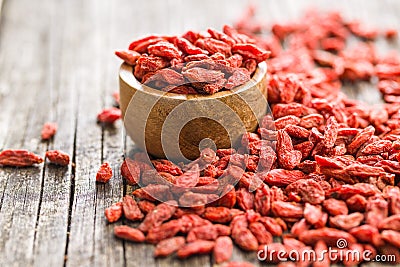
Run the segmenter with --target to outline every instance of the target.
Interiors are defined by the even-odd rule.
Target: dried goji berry
[[[184,246],[185,242],[185,238],[180,236],[176,237],[174,237],[163,240],[159,242],[155,248],[154,255],[154,257],[166,257],[180,249],[180,248]]]
[[[139,226],[138,229],[144,232],[147,232],[150,228],[159,226],[160,225],[165,221],[172,217],[176,210],[176,205],[177,205],[176,201],[170,201],[166,203],[162,203],[156,206],[151,212],[147,214],[145,218]]]
[[[382,245],[382,241],[380,236],[379,231],[376,227],[366,224],[350,229],[349,232],[352,235],[360,242],[364,242],[372,244],[378,247]]]
[[[173,237],[179,232],[182,226],[180,220],[171,220],[158,226],[150,228],[148,232],[146,237],[146,241],[149,243],[156,244],[165,239]]]
[[[42,140],[48,140],[52,138],[56,133],[58,128],[56,123],[46,122],[43,126],[41,133],[41,136]]]
[[[175,183],[176,186],[185,187],[189,188],[192,187],[196,186],[199,180],[200,174],[199,166],[196,163],[192,168],[188,170],[183,174],[176,178]]]
[[[291,203],[282,201],[276,201],[271,204],[271,208],[272,212],[275,216],[281,217],[287,219],[302,218],[303,216],[303,206],[299,204],[295,203]]]
[[[369,198],[367,203],[366,210],[365,219],[366,223],[374,226],[378,226],[388,215],[388,202],[381,197],[375,196]]]
[[[120,51],[115,51],[115,54],[120,58],[126,62],[128,64],[133,66],[135,65],[137,60],[140,56],[140,55],[138,52],[130,50],[118,50]]]
[[[214,259],[217,264],[219,264],[227,261],[231,258],[233,250],[233,244],[231,238],[226,236],[223,236],[216,239],[214,248],[213,253]]]
[[[242,210],[246,210],[253,209],[254,205],[254,195],[245,188],[241,188],[236,191],[236,198],[237,204]]]
[[[293,149],[292,141],[286,131],[282,130],[278,130],[277,141],[277,151],[278,159],[279,163],[283,168],[291,170],[292,169],[300,163],[302,157],[302,153],[299,151]]]
[[[121,113],[122,114],[120,109],[118,108],[113,107],[105,109],[104,109],[97,115],[97,119],[99,122],[108,123],[113,123],[122,117]]]
[[[153,164],[155,169],[159,172],[165,172],[169,173],[173,175],[182,175],[183,173],[181,169],[176,165],[170,161],[168,160],[161,159],[159,160],[152,160],[152,164]]]
[[[155,208],[155,204],[147,200],[142,200],[137,203],[139,208],[142,212],[144,214],[146,214],[150,212]]]
[[[231,54],[231,49],[230,45],[222,41],[211,38],[205,38],[201,39],[198,39],[194,44],[202,49],[206,50],[212,54],[219,52],[227,56],[230,56]]]
[[[121,226],[115,226],[114,229],[114,234],[119,238],[130,241],[137,242],[142,242],[145,240],[145,236],[144,235],[140,230],[124,225],[119,225]]]
[[[267,185],[263,184],[263,185],[259,187],[256,191],[254,198],[254,209],[262,215],[264,216],[268,215],[269,212],[271,207],[271,195],[269,187]]]
[[[307,178],[306,177],[306,176],[303,172],[296,170],[292,170],[276,169],[272,169],[274,170],[269,171],[266,176],[263,176],[264,180],[264,182],[271,186],[275,185],[276,186],[285,186],[290,184],[298,180]]]
[[[312,225],[317,228],[320,228],[325,226],[326,222],[328,217],[326,213],[323,213],[320,207],[312,205],[308,203],[305,204],[304,213],[304,217],[308,223]]]
[[[132,192],[133,193],[131,194],[140,199],[145,199],[150,201],[154,201],[156,199],[165,201],[168,200],[172,199],[172,196],[170,191],[170,187],[166,185],[151,184],[144,187],[140,188],[139,188]]]
[[[138,162],[129,158],[126,158],[122,164],[121,167],[121,176],[125,178],[129,185],[136,185],[140,180],[140,168]]]
[[[100,167],[96,175],[96,180],[97,182],[106,183],[112,178],[112,170],[110,166],[107,162],[104,162]]]
[[[256,45],[248,43],[246,44],[236,44],[232,46],[232,51],[233,53],[237,53],[241,55],[246,58],[249,58],[254,59],[258,62],[260,62],[264,61],[269,58],[271,52],[270,51],[266,51],[259,48]]]
[[[344,231],[332,228],[330,228],[324,227],[326,228],[322,228],[313,230],[309,230],[304,232],[300,234],[299,239],[301,241],[305,243],[306,244],[311,244],[309,245],[315,244],[318,240],[322,240],[329,246],[335,246],[337,245],[337,241],[338,239],[342,239],[346,240],[347,244],[351,244],[356,243],[356,239],[350,234]]]
[[[211,225],[202,225],[204,226],[200,226],[192,228],[189,232],[187,236],[187,240],[188,242],[192,242],[196,240],[216,240],[217,236],[218,238],[218,233],[216,228]]]
[[[45,160],[39,156],[33,153],[26,150],[18,150],[8,149],[0,152],[0,165],[6,166],[19,167],[27,167],[42,163]]]
[[[231,221],[232,217],[232,215],[230,209],[225,207],[207,207],[205,210],[204,214],[202,216],[208,220],[218,223],[226,223]]]
[[[172,44],[168,42],[161,41],[159,42],[158,42],[149,46],[148,47],[147,49],[150,54],[157,56],[168,58],[170,59],[175,58],[179,58],[180,56],[179,50]]]
[[[232,232],[232,237],[235,243],[236,244],[242,249],[248,251],[256,251],[258,247],[258,242],[256,238],[249,229],[245,228],[241,228],[237,231]]]
[[[396,231],[390,230],[383,230],[381,234],[382,239],[388,243],[389,243],[398,248],[400,248],[400,233]]]
[[[123,211],[121,202],[118,202],[105,209],[105,216],[110,224],[111,223],[118,221],[121,218]]]
[[[46,151],[46,157],[49,161],[50,163],[62,166],[66,166],[69,164],[70,160],[70,158],[68,154],[59,150],[49,150],[51,151]]]
[[[346,202],[332,198],[331,198],[324,200],[322,204],[324,208],[331,216],[342,215],[347,215],[348,213],[348,209],[346,203]]]
[[[315,181],[311,179],[302,179],[294,182],[290,184],[286,187],[286,191],[287,193],[291,192],[295,192],[297,194],[301,197],[302,201],[307,202],[311,204],[321,204],[325,199],[325,193],[321,185]]]
[[[182,259],[188,257],[192,255],[202,254],[206,254],[212,251],[215,245],[215,241],[197,240],[196,241],[189,243],[188,243],[182,247],[177,251],[177,256]]]
[[[273,239],[272,235],[268,232],[263,224],[259,222],[254,222],[249,224],[249,229],[256,238],[259,244],[268,244],[272,243]]]
[[[188,40],[184,38],[177,37],[174,41],[175,45],[185,54],[190,55],[196,55],[203,54],[207,55],[208,53],[208,51],[202,49],[198,47],[197,47]]]
[[[161,83],[159,82],[165,83],[171,85],[181,85],[185,83],[185,79],[184,79],[183,75],[171,69],[167,68],[158,70],[152,75],[142,80],[142,83],[153,87],[158,88],[157,83]]]
[[[129,220],[134,221],[140,220],[144,217],[135,200],[130,196],[126,195],[123,199],[122,205],[125,218]]]
[[[250,80],[250,73],[247,69],[243,68],[237,68],[233,73],[228,79],[225,85],[223,86],[227,89],[232,89],[235,87],[243,84]]]

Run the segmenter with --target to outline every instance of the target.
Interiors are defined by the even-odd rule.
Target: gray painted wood
[[[132,188],[123,184],[119,171],[124,152],[133,149],[132,141],[124,139],[123,126],[119,121],[114,128],[96,125],[96,114],[102,108],[112,105],[111,92],[118,90],[117,74],[120,61],[113,56],[113,50],[126,47],[130,41],[148,33],[179,33],[191,28],[200,30],[210,26],[217,28],[232,21],[246,6],[246,2],[225,0],[216,2],[212,0],[194,1],[173,0],[161,1],[153,0],[144,2],[139,0],[101,1],[55,1],[0,0],[0,148],[26,148],[43,155],[46,149],[60,149],[70,154],[74,159],[75,167],[56,167],[45,164],[38,167],[22,169],[0,168],[0,266],[127,266],[209,266],[213,264],[212,256],[200,256],[181,261],[173,257],[153,260],[153,245],[135,244],[118,240],[113,236],[113,226],[125,223],[107,224],[104,218],[104,209],[121,198],[125,192],[131,192]],[[267,22],[295,19],[309,4],[325,9],[332,7],[342,9],[346,16],[363,19],[372,23],[379,22],[386,26],[397,26],[399,5],[395,0],[381,1],[297,1],[293,0],[271,1],[258,1],[260,17]],[[366,101],[371,104],[376,103],[379,95],[375,89],[365,83],[355,86],[349,86],[347,92],[355,98]],[[39,139],[41,125],[47,121],[56,121],[60,129],[52,142],[42,143]],[[102,161],[108,161],[113,167],[114,177],[105,185],[95,183],[96,172]],[[255,253],[245,253],[235,247],[233,260],[238,261],[246,260],[257,264]],[[386,49],[398,49],[398,43],[378,42],[379,46]],[[220,12],[221,8],[228,11]]]

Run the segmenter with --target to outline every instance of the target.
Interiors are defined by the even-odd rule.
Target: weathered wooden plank
[[[48,149],[59,149],[69,154],[72,160],[73,155],[75,124],[75,112],[76,94],[74,88],[71,83],[70,73],[74,70],[70,64],[70,58],[76,52],[65,47],[68,42],[68,38],[72,38],[74,29],[70,27],[68,18],[60,19],[65,6],[65,2],[58,3],[53,2],[49,4],[50,12],[50,28],[48,34],[49,47],[47,56],[49,64],[46,69],[49,79],[45,87],[49,92],[49,101],[43,104],[43,109],[49,111],[48,115],[44,117],[49,121],[55,121],[58,125],[58,131],[52,142],[49,143]],[[71,189],[72,175],[72,165],[65,167],[50,165],[46,165],[46,168],[43,179],[43,185],[41,202],[36,231],[34,247],[34,266],[62,266],[64,263],[64,257],[67,238],[69,206]]]
[[[75,53],[72,64],[75,70],[70,77],[75,80],[79,97],[79,103],[77,111],[77,122],[75,156],[75,168],[74,191],[72,197],[73,201],[71,219],[69,239],[67,250],[67,257],[66,266],[89,266],[94,265],[95,232],[96,204],[96,185],[95,178],[97,170],[101,163],[102,133],[101,127],[96,124],[96,114],[101,108],[101,78],[100,74],[101,64],[99,57],[103,51],[101,51],[102,45],[99,41],[101,31],[106,32],[107,26],[102,24],[98,10],[99,3],[92,1],[67,1],[66,16],[70,17],[71,27],[76,30],[72,34],[75,38],[71,39],[71,44]]]
[[[5,9],[7,13],[2,15],[2,30],[1,34],[3,57],[2,64],[11,63],[10,65],[1,66],[2,69],[11,68],[15,74],[8,77],[2,77],[2,84],[7,84],[13,92],[7,100],[14,104],[13,110],[8,114],[12,119],[4,146],[18,148],[23,147],[43,155],[47,145],[39,141],[40,130],[45,112],[37,108],[37,103],[43,102],[47,97],[47,91],[42,90],[46,81],[45,68],[46,62],[37,59],[45,56],[47,44],[42,37],[48,29],[47,16],[39,15],[42,11],[47,14],[46,1],[31,8],[30,13],[25,16],[18,16],[19,12],[23,6],[27,5],[29,1],[14,1],[7,4]],[[1,169],[0,177],[6,177],[7,181],[2,199],[0,215],[0,262],[1,266],[27,265],[31,265],[33,254],[33,245],[38,208],[40,203],[43,166],[23,169],[7,168]],[[27,54],[21,57],[21,50],[13,49],[18,46],[24,47],[23,52]],[[24,78],[20,79],[22,72]],[[26,43],[31,44],[26,47]],[[33,65],[37,68],[32,69]]]
[[[105,208],[122,199],[124,187],[122,179],[120,175],[120,167],[123,157],[123,144],[122,132],[123,126],[120,121],[113,126],[103,127],[102,160],[110,163],[113,169],[113,178],[105,185],[97,184],[96,197],[96,206],[95,229],[94,237],[95,239],[94,264],[97,266],[122,266],[125,264],[124,253],[124,243],[114,237],[113,232],[114,226],[122,223],[107,224],[104,215]],[[115,48],[115,39],[114,33],[119,31],[119,27],[110,27],[108,31],[101,36],[101,42],[105,44],[105,48],[99,60],[103,63],[101,84],[103,103],[103,107],[109,107],[113,105],[112,93],[118,90],[118,83],[116,78],[118,74],[118,62],[112,53]],[[105,2],[101,7],[101,12],[106,24],[116,23],[118,24],[120,20],[120,16],[112,17],[112,13],[108,10],[113,10],[117,4],[116,2]]]
[[[110,14],[110,3],[102,2],[94,5],[90,4],[81,6],[83,14],[88,15],[82,22],[87,27],[91,27],[94,33],[90,35],[92,39],[82,44],[93,48],[91,52],[81,55],[78,61],[84,71],[94,66],[92,74],[82,78],[90,88],[90,92],[84,87],[80,88],[81,100],[78,112],[78,124],[76,136],[76,170],[74,202],[71,223],[71,232],[68,250],[68,258],[67,265],[76,266],[77,264],[82,265],[108,266],[112,265],[119,266],[124,265],[123,250],[123,242],[115,240],[112,233],[114,225],[107,225],[104,216],[104,209],[113,203],[121,199],[123,190],[121,177],[119,175],[119,167],[122,157],[122,142],[119,136],[119,129],[107,128],[102,131],[101,126],[95,123],[96,114],[104,104],[103,99],[105,92],[110,93],[108,86],[116,86],[116,81],[109,78],[109,64],[106,64],[112,56],[112,51],[110,47],[110,31],[111,27]],[[107,185],[95,184],[95,175],[102,160],[110,162],[115,174],[111,181]],[[92,119],[80,121],[82,115],[91,117]],[[82,235],[87,236],[87,240],[81,240]],[[89,158],[87,153],[88,149],[90,151]],[[89,136],[86,130],[90,130]],[[83,218],[87,214],[87,219]],[[107,101],[107,105],[111,102]]]

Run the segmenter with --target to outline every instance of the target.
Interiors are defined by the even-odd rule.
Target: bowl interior
[[[258,83],[263,79],[266,74],[267,70],[267,66],[265,62],[262,62],[258,64],[257,68],[250,81],[242,85],[229,90],[220,91],[216,93],[211,95],[201,94],[182,94],[166,92],[146,86],[139,82],[133,74],[133,67],[125,63],[122,64],[120,68],[120,78],[126,83],[137,90],[150,94],[159,96],[172,98],[184,100],[194,99],[194,98],[198,100],[214,98],[220,98],[230,94],[239,93]]]

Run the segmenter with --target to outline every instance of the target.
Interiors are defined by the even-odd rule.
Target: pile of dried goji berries
[[[266,60],[271,52],[261,49],[255,44],[255,40],[237,32],[234,28],[225,25],[222,32],[210,28],[205,32],[188,31],[182,36],[148,36],[130,43],[129,50],[116,51],[116,55],[134,67],[134,75],[140,82],[153,88],[174,93],[191,94],[213,94],[224,89],[229,90],[245,83],[250,80],[251,76],[255,71],[258,63]]]
[[[136,154],[134,159],[127,158],[121,167],[121,173],[130,185],[143,185],[125,198],[105,211],[107,219],[113,222],[124,216],[127,221],[142,221],[136,229],[125,225],[115,227],[115,235],[123,239],[155,244],[155,257],[167,256],[176,252],[177,258],[185,258],[194,254],[213,253],[215,263],[229,262],[234,244],[247,251],[263,250],[266,244],[270,251],[313,250],[318,254],[330,247],[336,247],[339,239],[347,241],[347,247],[336,248],[342,251],[371,252],[371,260],[376,254],[395,255],[400,262],[400,64],[399,53],[395,52],[379,57],[372,41],[381,36],[395,39],[396,31],[390,29],[383,32],[369,28],[357,21],[346,21],[337,12],[327,13],[308,12],[301,20],[286,24],[275,24],[269,29],[253,20],[254,10],[250,9],[237,23],[236,28],[240,34],[247,34],[246,41],[272,52],[268,65],[268,100],[273,112],[264,117],[257,133],[246,133],[242,139],[242,146],[236,149],[203,150],[199,159],[187,166],[177,165],[167,160],[156,159],[151,162],[156,171],[142,160],[143,154]],[[342,83],[348,81],[369,80],[374,77],[379,79],[378,87],[385,101],[381,109],[347,98],[341,91]],[[204,42],[195,41],[191,31],[169,42],[175,42],[203,44],[194,49],[208,49]],[[138,53],[134,75],[141,79],[143,75]],[[147,45],[151,51],[159,51],[150,47],[155,43],[164,43],[165,39],[152,37]],[[355,265],[363,261],[348,258],[344,265]],[[326,257],[318,266],[328,266],[333,262]],[[230,262],[225,266],[246,266],[251,264]],[[269,261],[278,262],[277,254],[266,256]],[[136,54],[130,52],[124,55],[128,61]],[[273,241],[273,236],[283,238],[279,244]],[[142,55],[143,61],[156,55]],[[222,40],[220,35],[210,33],[215,39]],[[229,182],[233,179],[239,182],[234,186]],[[311,264],[307,262],[297,262],[304,266]],[[131,47],[146,43],[142,40]],[[350,38],[354,39],[352,45],[348,45]],[[146,51],[136,48],[141,54]],[[164,63],[156,68],[163,69]],[[154,196],[165,201],[161,203]],[[176,191],[176,186],[184,188]]]

